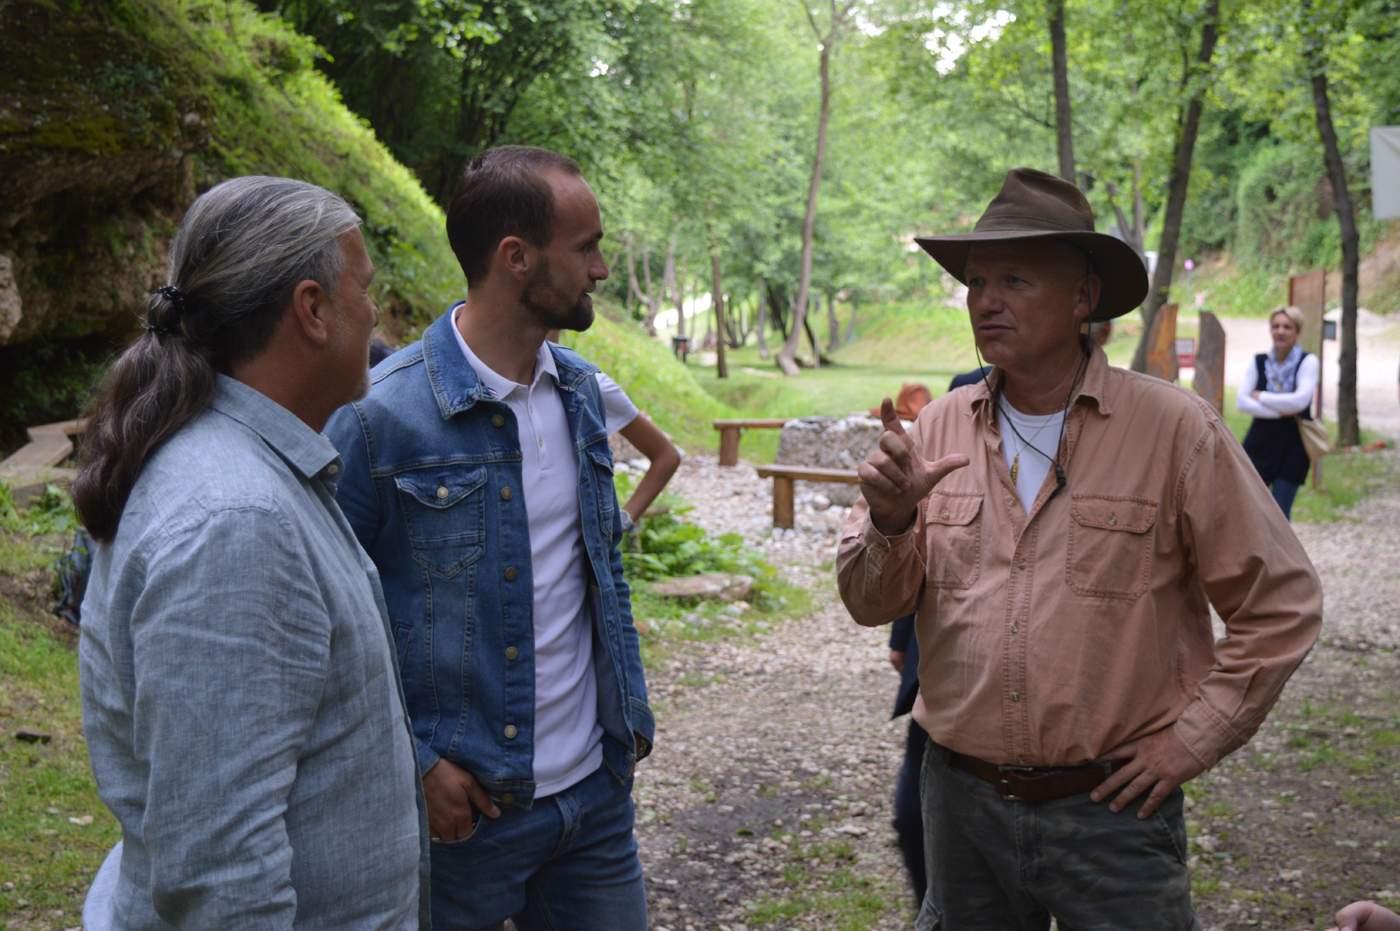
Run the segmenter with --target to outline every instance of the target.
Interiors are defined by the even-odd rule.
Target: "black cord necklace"
[[[1068,419],[1069,406],[1087,369],[1087,365],[1092,351],[1088,346],[1081,343],[1083,353],[1064,405],[1054,456],[1049,455],[1039,448],[1026,441],[1003,406],[1003,394],[998,390],[993,390],[987,377],[986,366],[982,364],[982,376],[995,405],[1003,413],[1003,419],[1021,444],[1023,450],[1028,447],[1038,453],[1050,463],[1054,471],[1056,479],[1056,493],[1067,485],[1067,478],[1058,457],[1063,443],[1065,427]],[[1011,466],[1011,478],[1014,484],[1018,476],[1019,450]],[[980,365],[983,361],[974,343],[974,349]]]

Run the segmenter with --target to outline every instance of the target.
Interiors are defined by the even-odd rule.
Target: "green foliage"
[[[78,525],[77,516],[72,500],[66,491],[54,485],[47,485],[39,498],[27,507],[21,508],[16,506],[8,486],[0,481],[0,530],[14,532],[30,536],[64,533],[71,533]]]
[[[629,579],[645,581],[710,573],[735,573],[749,575],[758,580],[773,581],[777,573],[756,552],[746,547],[741,534],[727,533],[714,538],[701,527],[678,519],[690,508],[678,506],[667,513],[643,520],[624,549],[623,562]]]

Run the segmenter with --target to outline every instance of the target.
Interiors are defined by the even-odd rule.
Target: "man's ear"
[[[292,316],[294,325],[306,340],[319,347],[327,344],[330,339],[331,327],[330,318],[332,311],[328,293],[320,283],[312,279],[306,279],[299,282],[294,288],[288,313]]]
[[[521,280],[526,276],[532,267],[533,257],[529,244],[518,236],[505,236],[498,244],[495,251],[495,256],[498,267],[511,276]]]
[[[1102,282],[1098,275],[1089,272],[1080,282],[1077,288],[1074,315],[1075,323],[1081,325],[1087,323],[1098,305],[1102,289]]]

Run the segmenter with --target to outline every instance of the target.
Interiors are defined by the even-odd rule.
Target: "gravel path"
[[[639,835],[647,875],[653,930],[738,931],[759,926],[784,929],[909,928],[912,908],[889,822],[890,798],[906,722],[887,718],[897,679],[886,663],[886,629],[868,630],[851,623],[836,595],[831,565],[844,508],[813,509],[814,488],[799,486],[796,531],[772,531],[770,487],[748,465],[722,470],[710,455],[691,455],[671,488],[698,507],[688,517],[715,532],[737,531],[814,595],[814,611],[756,638],[682,645],[648,675],[658,714],[657,752],[640,770],[637,788]],[[1254,792],[1256,755],[1288,751],[1296,709],[1352,689],[1370,689],[1382,712],[1397,671],[1400,540],[1400,489],[1373,497],[1355,522],[1297,528],[1327,586],[1327,622],[1324,640],[1298,674],[1256,743],[1201,780],[1208,795],[1247,806]],[[1247,856],[1227,862],[1224,885],[1197,899],[1206,930],[1263,926],[1307,913],[1321,919],[1353,897],[1387,891],[1376,874],[1334,873],[1344,862],[1285,859],[1287,878],[1304,874],[1327,886],[1310,900],[1299,891],[1288,915],[1240,898],[1266,896],[1279,881],[1278,868],[1262,850],[1251,873]],[[1272,801],[1256,811],[1268,822],[1242,824],[1224,801],[1194,815],[1191,827],[1218,858],[1231,836],[1269,841],[1287,858],[1297,831],[1291,819],[1278,824]],[[1400,816],[1357,811],[1370,827],[1376,857],[1400,847]],[[1354,675],[1358,652],[1373,654],[1365,685]],[[1306,798],[1309,785],[1287,782],[1280,798]],[[1318,810],[1345,812],[1346,804],[1317,799]],[[1329,839],[1314,853],[1338,860]],[[1356,876],[1354,893],[1340,876]]]

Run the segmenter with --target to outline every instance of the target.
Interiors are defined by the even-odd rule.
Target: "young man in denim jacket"
[[[509,917],[521,931],[561,927],[590,931],[640,931],[646,927],[645,895],[635,839],[630,791],[635,763],[650,751],[654,730],[617,542],[622,531],[595,368],[571,351],[544,341],[549,329],[585,330],[593,320],[590,292],[609,273],[598,246],[603,234],[597,202],[573,160],[546,150],[511,146],[487,151],[467,165],[447,214],[447,232],[468,281],[469,295],[430,326],[422,339],[379,365],[368,398],[338,412],[326,430],[345,460],[338,500],[382,577],[417,746],[432,831],[432,914],[436,929],[496,929]]]

